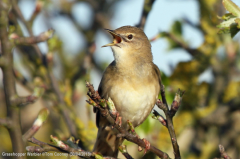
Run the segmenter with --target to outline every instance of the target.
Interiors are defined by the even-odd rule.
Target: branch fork
[[[92,105],[99,110],[102,115],[112,124],[114,128],[118,130],[119,134],[118,133],[117,137],[122,137],[136,144],[141,147],[144,147],[145,149],[145,153],[149,150],[151,151],[161,158],[168,159],[169,159],[169,155],[160,150],[152,146],[151,145],[146,139],[140,139],[138,135],[136,134],[134,129],[130,122],[128,122],[131,132],[131,133],[121,127],[117,124],[115,124],[117,115],[112,114],[110,111],[113,111],[106,108],[106,106],[108,101],[104,99],[103,98],[102,100],[97,91],[94,90],[93,85],[92,85],[88,82],[86,82],[86,86],[88,89],[89,90],[88,93],[87,93],[90,98],[87,102]]]

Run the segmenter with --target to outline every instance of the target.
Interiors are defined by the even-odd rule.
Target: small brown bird
[[[105,99],[111,98],[114,103],[117,110],[122,118],[122,127],[127,128],[127,119],[136,127],[142,123],[147,117],[149,115],[155,104],[160,90],[160,72],[157,66],[153,63],[153,59],[151,49],[151,45],[143,30],[136,27],[128,26],[124,26],[114,30],[105,29],[113,36],[113,43],[107,44],[102,47],[110,46],[113,52],[114,60],[106,69],[101,80],[98,90],[101,97]],[[123,140],[122,138],[117,138],[115,133],[110,124],[105,118],[101,116],[100,112],[96,112],[96,122],[98,129],[98,133],[96,142],[93,151],[100,153],[105,156],[117,157],[118,153],[118,147],[122,144]]]

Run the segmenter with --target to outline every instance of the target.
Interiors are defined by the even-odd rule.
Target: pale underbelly
[[[153,108],[157,99],[158,95],[158,88],[156,88],[152,85],[153,86],[140,87],[142,88],[135,89],[131,87],[127,89],[121,89],[121,86],[117,86],[113,87],[109,93],[109,95],[112,99],[115,104],[117,110],[122,118],[123,126],[126,126],[126,123],[128,119],[134,126],[135,127],[141,124],[147,117]],[[115,91],[118,90],[120,91]]]

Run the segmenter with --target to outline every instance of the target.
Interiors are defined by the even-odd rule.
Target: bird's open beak
[[[102,46],[103,47],[113,46],[119,43],[121,43],[122,40],[120,35],[115,33],[113,30],[105,29],[106,30],[113,36],[113,42]]]

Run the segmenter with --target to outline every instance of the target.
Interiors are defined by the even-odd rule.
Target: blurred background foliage
[[[71,23],[72,27],[61,29],[67,35],[63,36],[57,31],[53,38],[41,44],[28,46],[18,45],[14,50],[14,73],[16,80],[17,91],[20,96],[29,95],[39,83],[43,83],[47,89],[42,98],[35,103],[21,109],[21,121],[23,134],[30,128],[38,113],[42,108],[47,107],[50,111],[50,116],[46,122],[35,135],[35,138],[45,142],[49,142],[49,136],[52,134],[65,141],[71,135],[80,139],[80,146],[88,150],[92,150],[98,130],[95,125],[95,116],[91,107],[85,102],[86,98],[85,80],[95,83],[96,90],[102,73],[108,64],[108,61],[99,61],[96,55],[98,51],[96,40],[99,34],[105,34],[103,28],[115,29],[110,22],[114,15],[118,14],[114,9],[121,3],[128,5],[128,1],[114,0],[32,0],[31,3],[36,3],[35,7],[31,8],[22,0],[17,0],[9,14],[9,30],[21,36],[29,36],[48,29],[57,27],[58,23]],[[182,158],[187,159],[209,159],[219,156],[218,145],[222,143],[231,158],[240,158],[240,97],[240,59],[239,38],[238,34],[233,40],[229,34],[218,35],[216,26],[221,22],[217,17],[226,13],[220,0],[196,0],[199,12],[199,20],[196,24],[183,17],[171,22],[172,26],[168,31],[161,31],[152,39],[152,43],[160,39],[165,39],[168,43],[168,51],[175,50],[183,50],[191,56],[190,60],[178,63],[169,75],[162,72],[162,79],[166,89],[167,99],[170,105],[178,88],[186,91],[180,109],[174,118],[174,123]],[[136,130],[141,137],[145,137],[155,146],[173,156],[171,142],[167,129],[150,117]],[[190,42],[184,38],[183,26],[191,26],[203,36],[203,42],[197,47],[191,47]],[[5,128],[0,126],[0,152],[12,152],[9,134]],[[126,142],[128,146],[128,151],[134,158],[154,158],[153,154],[149,153],[143,157],[143,152],[138,152],[136,145]],[[80,37],[79,48],[74,50],[65,44],[72,40],[68,35],[70,30],[74,30],[73,36]],[[1,82],[0,101],[0,118],[5,118],[6,110],[2,83]],[[77,19],[74,11],[76,5],[82,5],[85,11],[78,16],[84,16],[88,15],[88,19],[82,22]],[[26,18],[20,13],[29,8],[36,14]],[[200,76],[208,71],[207,81],[199,81]],[[33,25],[39,25],[39,31],[33,31]],[[145,0],[145,9],[151,0]],[[37,18],[40,23],[34,23]],[[180,54],[173,58],[180,58]],[[160,9],[158,14],[163,14]],[[176,3],[174,0],[168,3]],[[40,157],[27,157],[31,158],[42,158]],[[39,9],[39,14],[35,12]],[[60,21],[59,18],[65,19]]]

